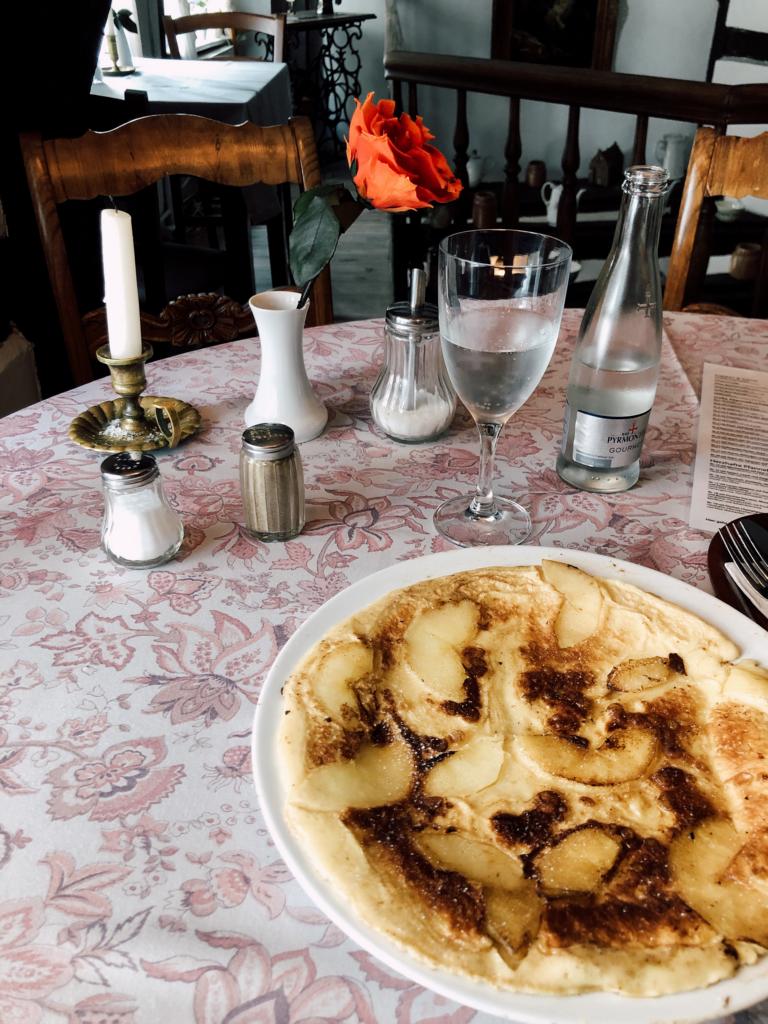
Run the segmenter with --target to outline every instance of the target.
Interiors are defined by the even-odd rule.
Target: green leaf
[[[301,193],[295,203],[293,212],[294,216],[294,220],[298,219],[307,209],[315,197],[321,197],[325,199],[328,205],[336,205],[339,201],[338,192],[345,192],[349,195],[346,189],[339,185],[335,184],[324,184]]]
[[[330,261],[336,249],[340,232],[340,223],[324,197],[315,194],[295,219],[289,242],[289,255],[291,272],[297,285],[302,286],[315,278]]]

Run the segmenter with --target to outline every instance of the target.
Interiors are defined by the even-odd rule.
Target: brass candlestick
[[[113,389],[120,397],[115,400],[108,400],[90,408],[73,420],[69,429],[70,438],[85,447],[102,451],[148,451],[175,447],[179,442],[198,431],[201,421],[200,414],[192,405],[174,398],[142,395],[146,385],[145,363],[153,354],[152,346],[144,342],[141,356],[129,358],[112,358],[107,344],[96,351],[96,359],[109,367]]]
[[[96,358],[109,368],[114,391],[124,399],[122,413],[118,421],[120,434],[127,440],[146,440],[153,432],[145,416],[144,411],[137,398],[146,388],[145,362],[153,356],[153,348],[144,342],[140,357],[122,358],[112,358],[108,344],[101,347],[96,351]]]
[[[113,33],[108,33],[106,38],[107,46],[107,50],[112,66],[110,73],[114,75],[120,73],[118,65],[118,53],[116,35],[113,31]],[[111,11],[109,16],[112,17]]]
[[[135,68],[132,66],[122,67],[118,65],[119,55],[116,34],[107,34],[106,38],[107,48],[107,52],[111,62],[111,68],[106,68],[102,69],[102,74],[110,76],[122,76],[135,73]]]

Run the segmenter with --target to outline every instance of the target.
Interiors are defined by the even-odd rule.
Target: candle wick
[[[108,198],[111,203],[114,210],[118,210],[114,196],[110,195],[109,194]]]

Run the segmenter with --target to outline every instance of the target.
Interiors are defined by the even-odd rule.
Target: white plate
[[[484,566],[537,564],[544,558],[569,562],[593,574],[628,582],[688,609],[719,628],[741,647],[744,656],[767,662],[766,633],[752,621],[710,595],[662,573],[616,559],[586,552],[536,547],[465,548],[402,562],[351,584],[312,614],[289,640],[276,659],[266,679],[255,715],[252,742],[254,779],[266,823],[288,867],[317,906],[350,937],[392,969],[414,981],[460,1003],[497,1016],[530,1024],[692,1024],[736,1012],[768,996],[768,957],[753,966],[740,969],[734,977],[703,989],[650,999],[630,998],[601,992],[570,996],[525,995],[497,989],[443,970],[432,969],[360,920],[317,872],[309,855],[296,841],[282,818],[287,789],[277,770],[276,740],[282,716],[281,687],[300,659],[330,628],[392,590],[427,579]]]

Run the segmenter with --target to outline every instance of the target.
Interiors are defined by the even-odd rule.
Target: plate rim
[[[741,648],[740,660],[758,658],[760,643],[765,644],[765,632],[757,623],[709,593],[665,573],[618,558],[575,549],[529,546],[451,549],[395,563],[352,582],[309,614],[280,650],[265,677],[254,714],[251,742],[253,780],[262,814],[277,849],[299,885],[330,920],[354,942],[398,974],[466,1007],[524,1024],[614,1024],[618,1018],[625,1024],[698,1024],[751,1006],[768,996],[768,957],[739,969],[733,977],[703,988],[657,997],[634,997],[604,992],[567,995],[517,993],[430,966],[358,918],[328,891],[328,886],[291,833],[282,814],[286,789],[279,773],[274,749],[282,715],[282,685],[301,657],[333,626],[392,590],[425,580],[477,568],[539,564],[543,558],[569,562],[596,575],[628,582],[694,612],[719,629]]]

